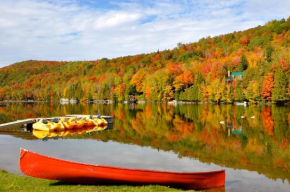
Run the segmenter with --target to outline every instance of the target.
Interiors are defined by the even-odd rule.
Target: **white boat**
[[[175,100],[171,101],[169,101],[166,103],[173,105],[177,105],[177,101]]]
[[[238,106],[247,106],[247,102],[246,101],[244,102],[236,102],[235,104]]]

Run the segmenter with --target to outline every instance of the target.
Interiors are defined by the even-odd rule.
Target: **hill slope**
[[[178,100],[227,102],[248,100],[253,102],[263,100],[281,102],[289,100],[290,86],[290,70],[289,66],[290,62],[290,17],[286,20],[268,22],[266,25],[242,31],[214,37],[201,38],[198,42],[184,44],[179,43],[175,49],[171,50],[158,51],[154,53],[108,59],[104,58],[100,60],[92,61],[59,62],[55,61],[26,61],[14,64],[0,69],[0,100],[19,100],[33,98],[37,100],[57,100],[63,97],[83,99],[105,99],[128,100],[129,95],[135,95],[140,99],[156,101],[177,99]]]

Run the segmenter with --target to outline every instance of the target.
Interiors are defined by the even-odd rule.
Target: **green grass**
[[[139,192],[161,192],[165,191],[172,192],[182,191],[182,190],[170,188],[162,186],[151,185],[147,186],[116,186],[118,185],[112,186],[108,186],[86,185],[79,185],[69,184],[57,181],[48,180],[35,178],[26,176],[22,176],[14,174],[8,173],[4,170],[0,170],[0,191],[7,191],[11,192],[16,191],[24,191],[31,192],[35,191],[40,192],[63,192],[67,191],[72,192],[72,191],[81,192],[85,191],[86,192],[90,191],[99,192]],[[192,190],[187,192],[193,192]]]

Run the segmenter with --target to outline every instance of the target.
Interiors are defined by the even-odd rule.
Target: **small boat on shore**
[[[23,173],[30,176],[40,178],[85,184],[118,185],[161,185],[186,189],[195,189],[197,190],[214,188],[223,187],[225,183],[225,171],[223,170],[208,172],[177,172],[161,171],[138,169],[121,168],[108,166],[87,164],[62,160],[38,154],[24,149],[20,149],[20,168]]]

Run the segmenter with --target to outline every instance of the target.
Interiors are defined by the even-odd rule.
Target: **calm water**
[[[114,125],[104,130],[96,130],[88,129],[71,132],[54,133],[45,137],[41,133],[24,132],[18,127],[0,130],[0,168],[13,173],[21,174],[18,164],[19,147],[25,148],[46,155],[69,160],[87,163],[134,168],[152,169],[174,171],[211,171],[221,169],[226,169],[226,186],[219,191],[290,191],[290,130],[289,126],[290,120],[290,107],[249,106],[249,107],[225,105],[220,106],[214,105],[179,105],[175,106],[154,104],[122,105],[124,104],[110,105],[84,104],[70,105],[61,105],[57,103],[10,103],[5,107],[0,107],[0,124],[24,118],[61,116],[69,114],[98,114],[114,116]]]

